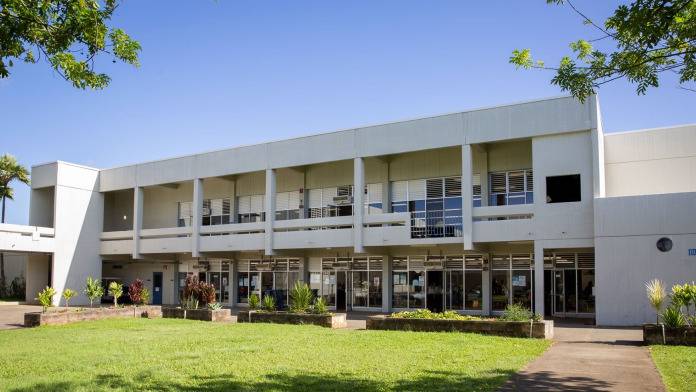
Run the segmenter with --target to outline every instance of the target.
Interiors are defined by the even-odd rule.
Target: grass
[[[650,349],[653,359],[659,371],[666,386],[669,391],[696,391],[696,347],[682,346],[674,346],[652,345]]]
[[[122,319],[86,322],[67,325],[0,331],[0,389],[12,391],[133,390],[198,390],[203,391],[256,390],[321,390],[344,391],[369,390],[490,391],[496,389],[517,370],[544,351],[551,343],[543,340],[494,337],[461,333],[427,333],[383,331],[332,330],[320,327],[265,324],[221,324],[172,319]]]

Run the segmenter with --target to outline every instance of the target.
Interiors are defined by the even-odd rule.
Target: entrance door
[[[444,287],[443,271],[439,270],[433,270],[431,271],[427,271],[426,302],[427,308],[433,312],[442,312],[444,305]]]
[[[162,290],[163,276],[162,272],[153,272],[153,287],[152,300],[152,304],[157,305],[162,305]]]
[[[220,273],[218,272],[209,272],[208,275],[208,279],[207,281],[212,284],[215,288],[216,298],[216,302],[221,302],[220,299]]]
[[[560,316],[577,313],[577,302],[576,271],[572,269],[566,269],[564,270],[556,270],[554,273],[554,315]]]
[[[336,311],[347,311],[347,289],[348,285],[347,278],[347,271],[336,271]]]
[[[556,270],[554,273],[554,315],[562,315],[565,313],[565,309],[564,270]]]

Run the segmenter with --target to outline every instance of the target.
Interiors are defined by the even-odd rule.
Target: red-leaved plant
[[[188,276],[183,290],[183,301],[191,298],[200,299],[200,287],[198,279],[196,276]]]
[[[204,304],[210,304],[216,302],[216,293],[215,286],[210,283],[201,282],[199,285],[200,301]]]
[[[142,279],[136,279],[130,284],[128,292],[129,297],[134,305],[141,304],[143,301],[143,295],[144,285]]]

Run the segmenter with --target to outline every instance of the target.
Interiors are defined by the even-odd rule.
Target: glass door
[[[429,270],[427,273],[426,299],[427,303],[427,308],[433,312],[442,312],[444,304],[444,287],[443,270]]]
[[[563,315],[565,312],[565,305],[564,274],[564,270],[556,270],[554,273],[554,315]]]

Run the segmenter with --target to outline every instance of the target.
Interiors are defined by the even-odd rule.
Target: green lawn
[[[264,324],[222,324],[170,319],[122,319],[79,323],[65,326],[0,331],[0,389],[13,391],[132,390],[190,390],[217,391],[240,390],[323,390],[342,391],[373,390],[458,390],[493,391],[513,373],[545,350],[551,344],[545,340],[490,337],[460,333],[425,333],[380,331],[331,330],[319,327]]]
[[[682,346],[674,346],[652,345],[650,349],[653,359],[659,371],[666,386],[669,391],[696,391],[696,347]]]

